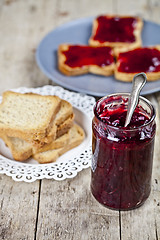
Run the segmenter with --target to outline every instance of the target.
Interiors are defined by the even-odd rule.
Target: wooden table
[[[155,146],[152,185],[152,191],[149,198],[142,207],[132,211],[113,211],[103,207],[95,201],[90,192],[90,169],[82,170],[76,177],[72,179],[62,181],[48,180],[38,180],[32,183],[16,182],[6,175],[0,175],[0,239],[11,240],[26,239],[55,239],[59,240],[68,239],[81,240],[92,239],[99,240],[103,239],[108,240],[126,239],[133,240],[156,240],[160,239],[160,149],[159,145],[160,137],[160,92],[147,96],[155,106],[157,111],[157,130]],[[37,65],[35,59],[35,51],[41,39],[50,31],[54,28],[64,23],[81,17],[94,16],[104,13],[115,14],[129,14],[138,15],[148,20],[160,23],[160,2],[157,0],[140,0],[136,1],[118,0],[114,1],[110,0],[83,0],[79,1],[73,0],[36,0],[0,0],[0,93],[8,89],[22,86],[31,87],[36,87],[48,84],[53,84],[40,70]]]

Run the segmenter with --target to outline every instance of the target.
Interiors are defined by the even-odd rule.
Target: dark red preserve
[[[160,52],[158,49],[152,48],[139,48],[126,52],[120,53],[118,57],[118,62],[120,63],[118,67],[118,71],[121,72],[131,73],[144,72],[159,72],[160,70]]]
[[[101,16],[97,18],[98,26],[96,33],[94,37],[94,40],[96,40],[102,43],[107,42],[124,42],[131,43],[135,41],[135,38],[134,31],[136,27],[137,21],[137,19],[133,17],[119,17],[117,16],[115,17]]]
[[[92,160],[91,183],[91,191],[95,198],[103,205],[110,208],[120,210],[126,210],[135,208],[141,205],[148,197],[150,193],[151,187],[152,163],[153,159],[154,142],[156,126],[155,121],[155,111],[151,103],[143,97],[140,97],[138,105],[132,117],[131,123],[125,128],[124,126],[126,115],[128,100],[128,94],[114,94],[99,100],[96,104],[94,111],[95,116],[94,116],[92,124],[93,136],[92,148],[93,154]]]
[[[65,64],[73,68],[77,67],[81,67],[89,65],[99,65],[97,66],[103,67],[111,64],[114,63],[114,58],[112,52],[112,48],[108,47],[95,47],[79,45],[70,45],[69,49],[65,51],[63,51],[63,53],[66,57]]]

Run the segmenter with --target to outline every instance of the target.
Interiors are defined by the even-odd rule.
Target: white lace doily
[[[12,156],[9,150],[1,140],[0,147],[0,173],[5,174],[12,177],[15,181],[19,181],[32,182],[38,179],[42,179],[46,178],[48,179],[63,180],[67,178],[72,178],[76,176],[78,172],[85,168],[88,168],[91,164],[91,144],[92,134],[91,125],[93,114],[93,107],[95,103],[95,99],[93,97],[78,93],[67,91],[60,87],[45,86],[40,88],[25,88],[11,89],[14,91],[24,93],[28,92],[32,92],[44,95],[56,95],[70,102],[74,108],[75,116],[75,121],[84,129],[85,133],[85,138],[83,142],[77,147],[69,151],[61,156],[57,161],[53,163],[43,164],[38,164],[35,160],[31,159],[25,162],[20,162],[13,160]],[[0,96],[0,103],[2,99]]]

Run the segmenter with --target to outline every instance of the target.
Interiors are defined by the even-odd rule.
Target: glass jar
[[[120,210],[127,210],[135,208],[141,205],[149,196],[151,189],[151,180],[155,132],[156,128],[155,119],[155,110],[151,103],[146,99],[142,97],[139,98],[139,102],[135,110],[130,124],[124,128],[124,124],[126,116],[129,94],[124,94],[116,94],[110,95],[99,100],[94,107],[94,117],[92,123],[92,130],[93,134],[92,145],[92,149],[93,155],[92,155],[91,178],[91,190],[94,197],[103,205],[110,208]]]

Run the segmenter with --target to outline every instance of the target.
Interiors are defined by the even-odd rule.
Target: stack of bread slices
[[[18,161],[24,161],[31,157],[38,161],[40,163],[45,163],[54,162],[61,155],[67,151],[79,145],[84,140],[84,132],[81,127],[74,123],[74,114],[72,106],[69,102],[59,98],[58,96],[47,96],[31,93],[22,94],[10,91],[7,91],[3,93],[2,103],[0,105],[0,136],[9,148],[14,159]]]

